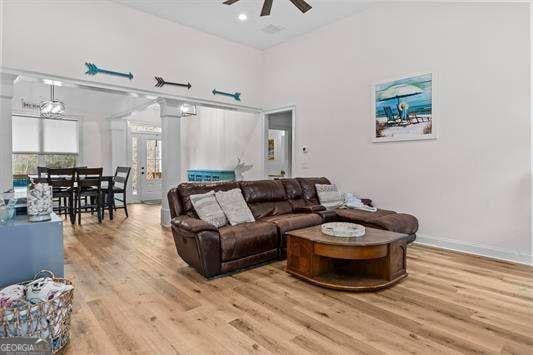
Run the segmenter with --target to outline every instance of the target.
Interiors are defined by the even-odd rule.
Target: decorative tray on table
[[[321,229],[324,234],[336,237],[348,238],[352,238],[361,237],[365,235],[366,231],[365,227],[361,225],[352,223],[338,222],[333,222],[329,223],[322,224]]]

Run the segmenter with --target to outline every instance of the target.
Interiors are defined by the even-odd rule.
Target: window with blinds
[[[78,121],[72,120],[62,120],[44,119],[37,117],[16,115],[12,117],[12,145],[13,149],[12,162],[13,172],[14,176],[20,176],[24,177],[28,174],[36,174],[38,166],[44,166],[52,168],[64,168],[75,167],[79,150],[79,134]]]
[[[78,122],[73,120],[61,120],[43,119],[35,117],[21,116],[13,116],[12,125],[12,129],[13,153],[30,153],[53,154],[78,154],[79,141],[78,126]]]

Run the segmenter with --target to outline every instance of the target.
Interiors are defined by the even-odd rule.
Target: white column
[[[162,134],[161,133],[162,145],[162,194],[161,217],[161,224],[166,226],[170,225],[170,213],[167,196],[167,192],[172,188],[177,186],[180,182],[182,174],[181,173],[181,118],[178,117],[179,106],[177,101],[166,99],[160,103],[160,110]]]
[[[0,193],[13,188],[12,159],[12,109],[13,87],[16,76],[11,74],[0,73]]]

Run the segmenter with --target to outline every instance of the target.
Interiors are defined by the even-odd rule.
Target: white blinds
[[[40,119],[29,117],[20,117],[13,117],[12,124],[12,136],[13,152],[33,152],[38,153],[40,149],[39,133]]]
[[[43,121],[43,153],[67,153],[78,154],[78,134],[77,123],[76,121],[60,120],[51,120],[47,119]]]
[[[60,120],[42,119],[34,117],[17,116],[13,116],[12,123],[13,153],[63,153],[78,154],[78,122],[70,120]]]

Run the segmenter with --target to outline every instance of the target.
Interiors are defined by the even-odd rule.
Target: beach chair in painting
[[[394,115],[391,108],[389,106],[385,106],[384,109],[385,113],[387,117],[387,125],[395,125],[401,122],[401,120]]]
[[[416,113],[411,113],[409,117],[409,120],[411,124],[421,123],[422,122],[421,117],[420,119]]]

